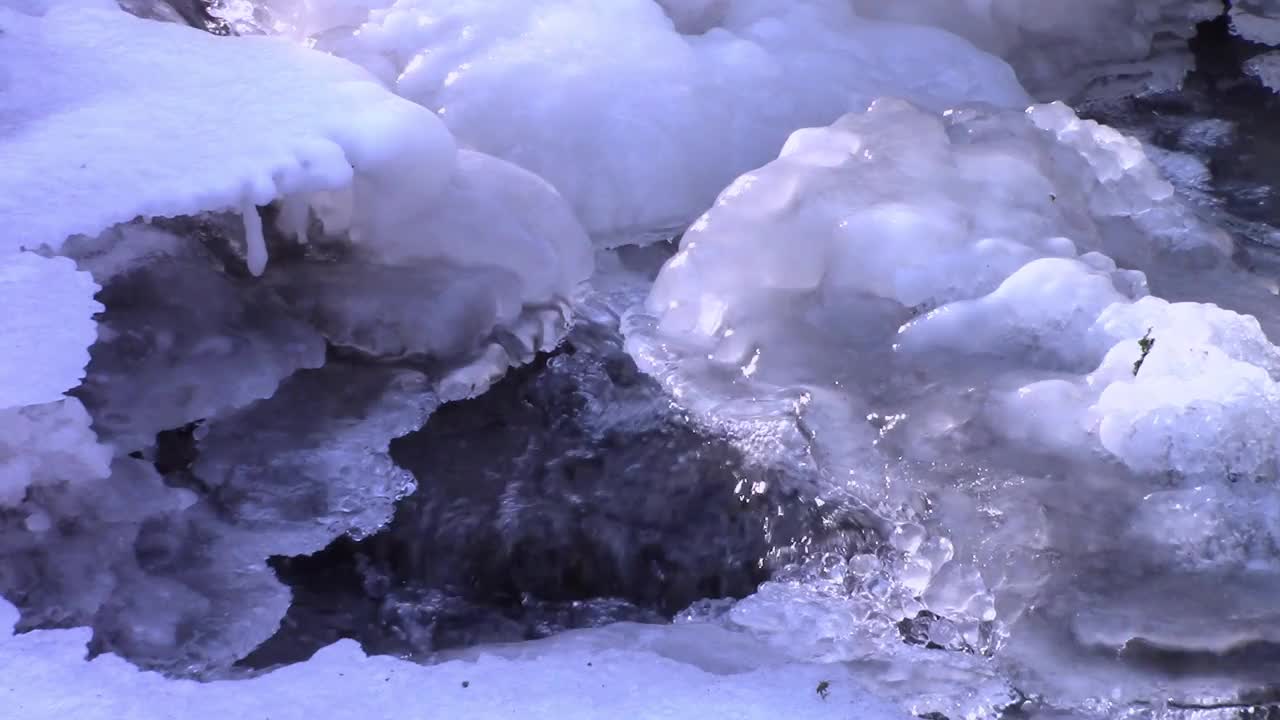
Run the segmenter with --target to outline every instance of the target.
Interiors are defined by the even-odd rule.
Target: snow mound
[[[93,315],[103,308],[92,299],[97,287],[89,275],[78,271],[70,260],[43,257],[27,252],[0,254],[0,320],[0,409],[53,402],[79,383],[89,360],[87,350],[96,337]]]
[[[167,679],[155,673],[141,672],[112,654],[85,661],[86,630],[42,630],[15,636],[8,633],[17,615],[12,607],[0,600],[0,620],[6,626],[0,640],[0,689],[10,716],[24,720],[52,720],[72,714],[86,720],[128,717],[137,720],[183,717],[193,720],[248,715],[287,720],[321,717],[398,717],[409,707],[431,717],[600,718],[604,717],[768,719],[799,711],[812,718],[859,718],[877,720],[906,717],[901,711],[869,695],[849,668],[797,663],[751,639],[708,625],[660,627],[621,625],[601,630],[575,632],[550,640],[467,654],[429,668],[389,657],[366,657],[352,641],[341,641],[317,653],[311,660],[247,680],[204,683]]]
[[[399,0],[395,2],[270,2],[276,29],[288,29],[321,48],[358,62],[395,87],[399,94],[433,109],[459,138],[478,149],[513,162],[547,179],[569,200],[589,232],[605,245],[676,233],[702,210],[732,177],[769,159],[794,128],[828,122],[885,94],[899,94],[939,109],[963,100],[987,101],[1004,106],[1022,106],[1028,100],[1007,66],[948,33],[917,26],[867,21],[852,14],[845,0],[693,2],[546,0],[510,2]]]
[[[6,69],[6,92],[0,98],[0,114],[8,127],[0,148],[9,161],[0,172],[0,215],[8,229],[8,247],[59,247],[71,234],[95,235],[113,225],[141,218],[191,215],[210,210],[242,210],[250,214],[284,194],[337,189],[351,184],[354,167],[371,176],[417,166],[412,173],[427,193],[444,185],[453,167],[454,146],[446,130],[428,113],[387,93],[358,67],[277,40],[262,38],[220,38],[186,27],[137,19],[120,11],[58,4],[37,18],[0,9],[0,57]]]
[[[113,649],[144,665],[190,674],[223,672],[278,628],[290,595],[265,563],[270,556],[312,553],[343,534],[363,535],[383,525],[414,480],[386,454],[391,439],[418,429],[442,398],[474,396],[509,368],[556,344],[567,330],[572,298],[592,269],[590,243],[572,211],[547,182],[503,160],[456,147],[447,129],[427,110],[393,95],[359,66],[275,39],[218,37],[174,24],[146,21],[94,0],[4,3],[0,15],[0,222],[5,228],[0,293],[18,312],[2,318],[0,450],[0,590],[22,608],[24,627],[91,624],[95,649]],[[103,312],[85,375],[85,354],[99,309]],[[30,251],[70,255],[49,260]]]
[[[0,61],[5,65],[6,91],[0,98],[0,119],[9,130],[0,139],[0,152],[13,161],[0,168],[0,218],[8,229],[6,248],[59,248],[69,235],[94,235],[127,221],[232,210],[243,215],[245,261],[255,276],[267,267],[269,227],[264,227],[259,208],[281,200],[280,227],[305,240],[316,214],[327,228],[345,230],[364,252],[388,263],[445,259],[466,267],[488,262],[517,272],[522,300],[548,302],[553,295],[568,296],[590,270],[590,259],[579,230],[566,221],[554,192],[530,178],[512,183],[516,170],[474,154],[460,159],[450,133],[430,111],[396,97],[359,66],[275,38],[221,38],[179,25],[143,21],[118,10],[56,3],[37,16],[0,9]],[[517,216],[506,226],[481,227],[481,219],[495,220],[495,205]],[[425,239],[415,230],[435,223],[443,229]]]
[[[1048,615],[1047,627],[1062,627],[1083,605],[1106,617],[1109,633],[1148,643],[1151,624],[1129,622],[1140,614],[1179,616],[1175,605],[1129,605],[1136,594],[1083,592],[1061,595],[1063,588],[1127,586],[1157,567],[1175,575],[1245,570],[1280,578],[1280,564],[1243,549],[1251,540],[1273,548],[1280,527],[1250,489],[1280,481],[1280,449],[1272,432],[1280,421],[1280,354],[1255,318],[1206,302],[1168,302],[1157,294],[1186,295],[1190,275],[1209,301],[1275,303],[1270,290],[1233,266],[1229,240],[1185,208],[1137,142],[1054,103],[1017,113],[967,107],[936,115],[899,100],[884,100],[829,127],[795,132],[775,162],[739,178],[690,229],[658,277],[645,311],[629,319],[628,347],[639,363],[705,422],[735,432],[743,449],[767,460],[812,457],[827,479],[809,491],[824,501],[863,507],[888,548],[879,558],[820,555],[809,578],[839,577],[839,592],[871,597],[882,623],[920,622],[926,641],[949,648],[996,652],[1028,614]],[[1161,491],[1212,487],[1213,509],[1168,526],[1151,522]],[[1242,624],[1206,618],[1201,652],[1271,640],[1261,629],[1242,640]]]

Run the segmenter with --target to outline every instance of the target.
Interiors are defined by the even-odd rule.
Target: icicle
[[[245,234],[247,256],[246,260],[249,271],[255,276],[260,276],[265,269],[268,259],[262,222],[256,206],[251,202],[245,201],[242,210]]]
[[[283,233],[293,238],[300,244],[305,244],[308,240],[307,230],[310,219],[310,207],[304,194],[295,194],[282,197],[279,204],[280,210],[277,221],[277,228]]]

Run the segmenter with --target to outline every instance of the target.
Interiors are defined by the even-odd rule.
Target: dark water
[[[557,352],[514,372],[481,397],[444,406],[418,431],[392,442],[392,457],[418,478],[418,491],[399,503],[393,522],[380,533],[360,541],[343,538],[316,555],[273,560],[278,576],[292,587],[295,599],[280,632],[244,661],[254,668],[298,660],[341,637],[357,638],[368,651],[416,657],[460,646],[544,637],[559,631],[620,621],[663,622],[699,599],[744,597],[766,579],[774,561],[800,537],[810,536],[818,520],[799,512],[775,518],[777,506],[802,504],[777,493],[768,469],[746,467],[738,450],[686,422],[654,381],[639,373],[610,328],[580,326]]]

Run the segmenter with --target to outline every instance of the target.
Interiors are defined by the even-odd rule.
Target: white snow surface
[[[356,66],[270,38],[218,38],[187,27],[139,20],[115,8],[56,3],[39,16],[0,9],[0,60],[5,68],[4,94],[0,96],[0,113],[6,128],[0,148],[8,160],[0,171],[0,216],[8,227],[9,246],[58,247],[71,234],[93,234],[136,217],[173,216],[267,204],[285,193],[341,188],[351,183],[352,163],[371,173],[394,161],[395,149],[421,163],[423,180],[442,187],[453,165],[453,144],[446,131],[427,113],[390,95]]]
[[[58,247],[72,234],[94,235],[133,218],[168,217],[229,210],[244,214],[247,265],[255,275],[263,272],[268,257],[257,207],[285,199],[285,230],[304,231],[309,208],[346,230],[366,252],[389,263],[442,258],[466,266],[482,264],[509,269],[518,276],[521,299],[537,302],[568,295],[590,271],[590,256],[580,230],[549,188],[494,159],[459,160],[453,137],[433,114],[390,93],[365,71],[348,62],[271,37],[225,38],[173,24],[139,20],[115,8],[56,2],[36,16],[0,7],[0,63],[4,68],[0,98],[0,153],[8,160],[0,169],[0,219],[6,226],[6,249]],[[497,207],[513,216],[512,227],[479,232],[477,219],[498,216]]]
[[[311,660],[247,680],[200,683],[143,672],[111,654],[85,661],[87,630],[43,630],[14,636],[9,633],[18,613],[0,599],[0,692],[6,717],[15,720],[62,720],[70,715],[85,720],[154,720],[244,717],[301,720],[317,718],[517,718],[559,720],[576,718],[729,719],[756,718],[764,720],[801,712],[805,718],[888,720],[910,716],[870,695],[847,668],[796,662],[747,637],[707,625],[661,627],[620,625],[600,630],[574,632],[544,641],[467,653],[429,668],[389,657],[367,657],[353,641],[343,640],[318,652]],[[824,680],[830,688],[825,698],[815,691]]]
[[[846,0],[769,1],[595,0],[398,0],[268,1],[276,26],[365,66],[404,96],[434,110],[462,142],[520,165],[548,180],[570,201],[588,231],[605,245],[674,234],[699,214],[731,178],[773,156],[792,129],[831,121],[885,94],[901,95],[939,110],[964,99],[1021,107],[1028,99],[1006,64],[949,33],[926,27],[866,20],[853,14]]]
[[[28,252],[0,253],[0,352],[0,409],[53,402],[80,382],[89,359],[88,348],[96,337],[94,314],[103,308],[92,297],[98,288],[89,274],[77,270],[74,263],[64,258],[47,258]]]

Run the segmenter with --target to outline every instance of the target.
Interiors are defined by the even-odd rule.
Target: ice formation
[[[1270,0],[1209,1],[531,0],[231,0],[227,2],[0,0],[0,559],[0,715],[39,718],[268,713],[274,718],[386,715],[565,717],[991,717],[1029,706],[1103,716],[1148,707],[1215,709],[1253,703],[1274,687],[1280,523],[1272,492],[1280,470],[1280,315],[1260,258],[1214,225],[1234,209],[1215,200],[1229,154],[1261,133],[1246,120],[1157,118],[1145,141],[1177,137],[1162,151],[1043,99],[1094,93],[1094,100],[1179,86],[1190,67],[1187,37],[1207,17],[1250,42],[1246,70],[1269,83],[1277,13]],[[312,591],[286,571],[355,544],[359,599],[399,645],[330,644],[309,661],[272,669],[271,642]],[[539,643],[432,653],[461,644],[544,635],[627,617],[659,622],[562,633]],[[307,617],[317,638],[372,636]],[[364,655],[374,649],[411,654],[433,666]]]
[[[1115,85],[1110,92],[1119,93],[1176,87],[1193,63],[1184,40],[1194,34],[1196,23],[1221,15],[1223,5],[1215,0],[1083,0],[1066,4],[1052,0],[947,0],[851,0],[856,10],[869,16],[942,27],[972,41],[976,46],[1005,59],[1016,69],[1025,86],[1040,98],[1049,100],[1071,98],[1092,83],[1104,82]]]
[[[400,0],[396,2],[265,2],[276,24],[313,41],[315,46],[361,63],[403,95],[432,109],[463,142],[529,169],[552,183],[572,204],[589,233],[611,245],[673,235],[700,213],[730,179],[772,157],[792,129],[829,122],[887,92],[906,96],[940,110],[960,100],[988,101],[1003,106],[1022,106],[1027,98],[1006,65],[953,35],[921,26],[869,21],[852,14],[846,0],[694,2],[546,0],[493,3],[434,0]]]
[[[265,564],[268,556],[313,553],[338,535],[368,533],[387,521],[395,501],[413,489],[413,478],[386,455],[390,440],[419,428],[442,398],[468,397],[562,337],[577,287],[591,272],[590,244],[570,209],[545,181],[504,161],[458,147],[435,115],[388,92],[363,69],[279,39],[218,37],[179,25],[137,19],[109,4],[71,1],[0,6],[0,165],[0,221],[5,226],[0,292],[10,310],[0,322],[3,440],[0,444],[0,588],[25,609],[24,626],[92,624],[96,649],[117,649],[140,663],[184,672],[223,671],[276,630],[290,597]],[[327,346],[356,351],[348,360],[329,359]]]
[[[1128,616],[1138,601],[1122,592],[1153,567],[1192,579],[1204,571],[1280,576],[1269,552],[1280,528],[1250,488],[1276,478],[1280,453],[1274,441],[1280,357],[1255,318],[1202,302],[1170,302],[1148,293],[1186,294],[1186,273],[1197,274],[1201,289],[1234,286],[1221,300],[1275,301],[1269,290],[1232,267],[1227,239],[1184,206],[1136,141],[1076,116],[1062,104],[1036,106],[1024,114],[963,107],[939,116],[898,100],[884,100],[827,128],[797,131],[774,162],[737,180],[690,230],[656,282],[646,313],[633,316],[630,345],[642,366],[662,378],[679,401],[763,456],[813,454],[828,480],[814,490],[825,502],[855,503],[870,508],[895,552],[890,561],[832,557],[844,577],[887,572],[902,594],[888,605],[888,622],[907,620],[923,609],[947,621],[933,624],[936,644],[998,651],[1045,615],[1075,625],[1076,643],[1120,649],[1132,641],[1159,645],[1165,640]],[[1261,621],[1238,624],[1197,614],[1203,632],[1185,645],[1209,653],[1267,640]],[[1091,603],[1111,629],[1103,642],[1064,609]],[[1195,506],[1183,524],[1151,521],[1166,509]],[[1146,596],[1143,613],[1184,617]],[[1064,587],[1074,587],[1074,603],[1050,602]],[[800,432],[769,430],[788,418]]]

